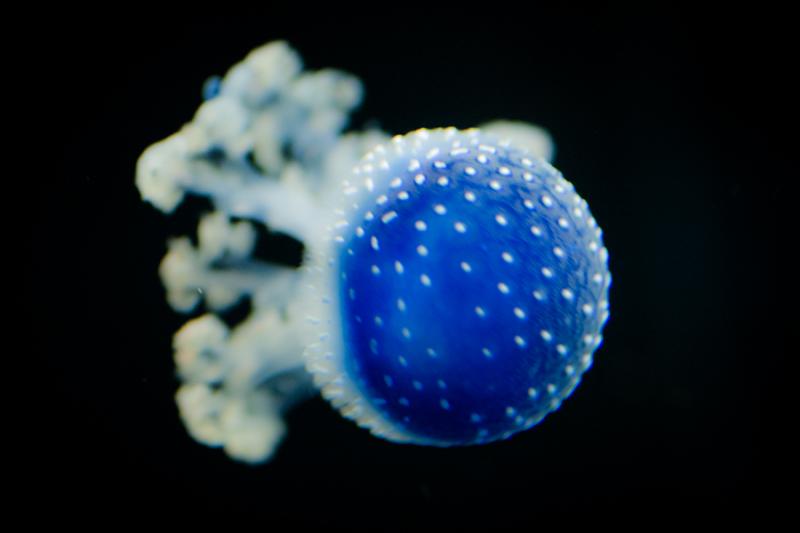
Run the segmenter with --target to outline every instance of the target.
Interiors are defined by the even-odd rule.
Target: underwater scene
[[[787,497],[773,480],[785,471],[784,406],[784,345],[775,329],[778,202],[785,194],[776,133],[764,121],[780,103],[757,95],[773,64],[740,39],[734,24],[714,26],[686,13],[641,14],[601,8],[534,17],[465,15],[464,23],[445,18],[377,16],[335,22],[295,16],[193,16],[179,22],[133,18],[130,26],[80,23],[62,29],[47,74],[61,88],[40,98],[57,130],[57,167],[37,184],[28,272],[32,359],[44,368],[24,418],[33,423],[31,493],[53,508],[85,518],[84,501],[118,519],[133,513],[254,520],[273,530],[344,528],[348,530],[511,529],[533,531],[549,518],[716,515],[777,506]]]

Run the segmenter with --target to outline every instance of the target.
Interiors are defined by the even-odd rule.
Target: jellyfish
[[[253,51],[223,77],[208,80],[198,112],[180,131],[146,149],[137,163],[136,183],[144,200],[168,215],[189,195],[208,197],[214,209],[198,221],[196,245],[187,236],[171,239],[159,269],[169,304],[178,312],[203,312],[185,323],[173,336],[174,359],[181,384],[175,396],[179,413],[191,437],[208,446],[221,447],[231,458],[256,464],[272,457],[286,432],[284,413],[299,401],[318,391],[343,416],[387,441],[440,447],[482,444],[505,439],[534,426],[571,394],[592,362],[609,315],[608,293],[611,280],[602,231],[572,184],[550,164],[555,150],[547,132],[524,122],[494,121],[466,131],[447,126],[391,136],[380,130],[344,131],[364,92],[358,78],[337,70],[303,71],[300,56],[285,42],[272,42]],[[305,245],[299,269],[268,263],[253,256],[258,226],[290,235]],[[251,300],[249,316],[230,328],[219,315],[243,299]]]

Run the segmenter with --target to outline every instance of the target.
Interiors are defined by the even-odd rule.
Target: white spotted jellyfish
[[[611,281],[601,229],[574,188],[549,162],[553,148],[545,131],[525,123],[498,121],[473,129],[423,129],[390,138],[380,130],[342,133],[363,92],[357,79],[337,70],[302,72],[300,57],[282,41],[258,48],[221,78],[207,84],[206,97],[192,122],[144,152],[137,166],[137,183],[143,198],[169,214],[190,194],[207,197],[215,209],[201,218],[195,244],[187,236],[171,240],[160,270],[170,304],[178,311],[199,313],[176,333],[173,345],[181,385],[175,398],[189,434],[206,445],[222,447],[232,458],[257,463],[271,458],[286,430],[281,415],[308,391],[318,390],[345,417],[389,441],[437,446],[474,445],[505,439],[538,423],[572,393],[602,340],[602,329],[609,316],[608,292]],[[258,225],[293,237],[305,245],[300,268],[271,264],[254,256]],[[231,327],[218,316],[243,299],[250,299],[250,315]]]

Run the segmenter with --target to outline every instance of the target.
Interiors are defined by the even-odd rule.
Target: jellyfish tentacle
[[[350,112],[361,102],[362,88],[358,79],[346,73],[332,69],[303,73],[300,57],[285,42],[275,42],[255,50],[227,73],[209,99],[202,103],[192,121],[176,133],[148,147],[138,161],[136,182],[143,198],[165,213],[171,213],[182,201],[187,193],[209,197],[217,209],[234,216],[252,218],[274,229],[287,232],[301,240],[308,239],[315,226],[308,221],[318,202],[318,191],[326,189],[325,180],[341,175],[341,166],[335,173],[325,172],[329,154],[336,149]]]
[[[180,414],[191,436],[209,446],[223,446],[230,456],[246,462],[259,462],[272,454],[285,433],[282,415],[290,407],[313,392],[310,377],[304,370],[301,356],[309,325],[304,318],[289,318],[277,309],[264,309],[252,312],[247,320],[230,329],[214,314],[209,313],[188,322],[176,333],[173,341],[177,371],[183,382],[176,396]]]
[[[169,241],[168,250],[160,266],[160,274],[167,291],[167,299],[174,309],[184,312],[191,312],[202,299],[211,310],[223,310],[235,304],[243,297],[257,299],[261,307],[281,307],[292,299],[292,290],[300,276],[298,270],[257,260],[250,257],[255,241],[255,231],[248,221],[231,222],[223,212],[214,212],[203,217],[198,227],[198,244],[196,248],[187,237],[176,238]]]
[[[183,383],[175,397],[189,434],[210,446],[222,446],[230,456],[245,461],[261,461],[271,456],[286,430],[280,414],[314,389],[301,357],[320,303],[307,299],[299,288],[305,281],[307,271],[264,262],[251,256],[256,242],[255,223],[289,235],[303,242],[307,254],[314,249],[326,224],[326,195],[355,164],[366,149],[386,139],[380,131],[342,135],[352,109],[360,103],[362,92],[359,79],[333,69],[303,73],[300,56],[282,41],[261,46],[206,87],[204,100],[192,120],[176,133],[146,148],[137,164],[136,184],[143,198],[165,214],[173,212],[189,194],[209,198],[215,210],[199,219],[196,245],[187,237],[171,239],[159,270],[172,308],[188,313],[202,303],[209,312],[186,323],[173,337],[176,366]],[[251,311],[239,325],[229,329],[216,315],[245,298],[250,298]]]

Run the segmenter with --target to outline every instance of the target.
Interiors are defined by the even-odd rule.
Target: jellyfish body
[[[366,425],[397,440],[445,446],[489,442],[533,426],[573,391],[601,340],[601,329],[608,316],[607,291],[610,280],[601,233],[587,206],[561,174],[545,161],[475,130],[462,132],[452,129],[417,131],[371,151],[344,186],[344,217],[335,225],[331,265],[334,311],[340,318],[328,346],[331,356],[326,375],[350,384],[342,409],[368,421]],[[342,399],[341,387],[329,395],[334,402]]]
[[[421,130],[391,139],[379,130],[342,134],[349,111],[357,105],[362,91],[356,78],[334,70],[303,73],[299,56],[283,42],[260,47],[205,90],[206,99],[191,124],[144,151],[137,168],[137,183],[144,199],[168,214],[189,194],[208,197],[215,209],[200,220],[196,245],[187,238],[172,239],[160,269],[170,305],[182,313],[204,306],[206,312],[186,323],[174,336],[175,361],[182,384],[175,398],[190,435],[209,446],[220,446],[235,459],[256,463],[270,458],[285,433],[283,413],[314,386],[346,417],[387,440],[439,446],[478,444],[501,439],[534,425],[571,393],[592,361],[608,312],[609,271],[601,233],[585,202],[547,160],[554,151],[546,132],[529,124],[499,121],[471,130]],[[302,267],[293,270],[252,258],[257,224],[292,235],[305,245]],[[241,322],[229,328],[216,315],[246,297],[253,311]]]

